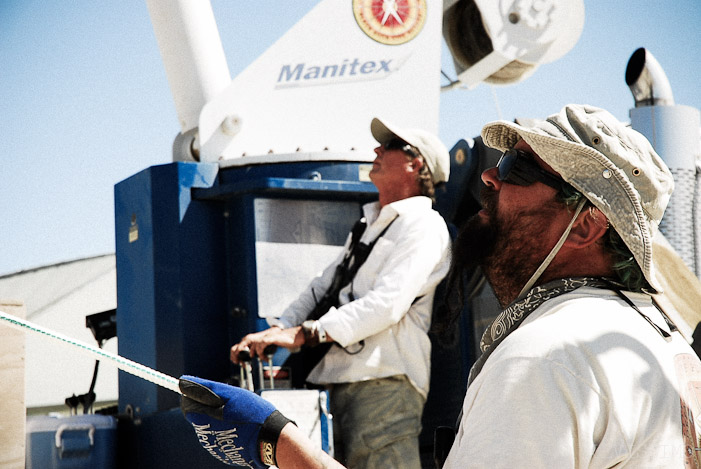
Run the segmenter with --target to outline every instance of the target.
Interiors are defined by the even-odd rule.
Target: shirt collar
[[[363,206],[363,212],[369,224],[373,223],[380,217],[390,219],[403,214],[419,210],[431,209],[432,205],[431,199],[425,196],[414,196],[393,202],[381,208],[379,202],[373,202]]]

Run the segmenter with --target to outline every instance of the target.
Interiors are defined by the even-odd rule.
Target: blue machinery
[[[298,264],[303,271],[307,261],[303,253],[327,247],[338,249],[358,216],[362,204],[377,198],[373,184],[358,179],[367,164],[346,162],[294,162],[223,168],[214,163],[177,162],[147,169],[116,185],[115,190],[119,354],[171,375],[191,374],[227,382],[235,372],[227,357],[230,346],[246,333],[267,328],[261,309],[274,307],[287,282],[295,279],[265,276]],[[220,464],[201,450],[179,410],[179,397],[170,391],[120,372],[119,381],[119,411],[121,415],[119,429],[120,467],[216,467]],[[477,150],[461,139],[452,150],[451,184],[438,194],[438,210],[451,222],[477,208],[467,180],[479,174]],[[433,419],[443,413],[444,424],[452,423],[460,408],[466,378],[460,352],[452,348],[445,359],[433,359],[449,367],[432,375],[443,382],[440,406],[428,413]],[[280,351],[274,359],[279,366],[286,356]],[[445,347],[436,344],[434,354],[446,353]]]

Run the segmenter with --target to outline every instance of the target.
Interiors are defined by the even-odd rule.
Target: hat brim
[[[661,232],[653,239],[656,276],[664,288],[664,294],[656,295],[656,299],[662,308],[680,328],[681,332],[690,341],[695,328],[701,321],[701,281],[677,253]],[[681,320],[686,327],[682,327]]]
[[[373,118],[371,122],[371,132],[376,141],[381,144],[384,144],[396,137],[398,137],[403,140],[400,134],[393,130],[378,118]]]

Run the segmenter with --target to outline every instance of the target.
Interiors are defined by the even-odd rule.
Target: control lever
[[[268,346],[264,349],[263,353],[267,359],[269,369],[270,389],[274,389],[274,380],[273,357],[277,350],[277,346],[273,344]],[[262,372],[261,375],[262,377]]]
[[[238,356],[242,363],[240,370],[241,387],[246,387],[249,391],[253,392],[254,388],[252,376],[251,358],[250,351],[247,347],[240,351]]]

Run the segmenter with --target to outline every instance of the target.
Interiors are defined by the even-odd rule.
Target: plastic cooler
[[[27,417],[26,436],[26,469],[97,469],[112,469],[116,467],[117,422],[114,417],[102,415],[77,415],[68,417],[34,416]]]

